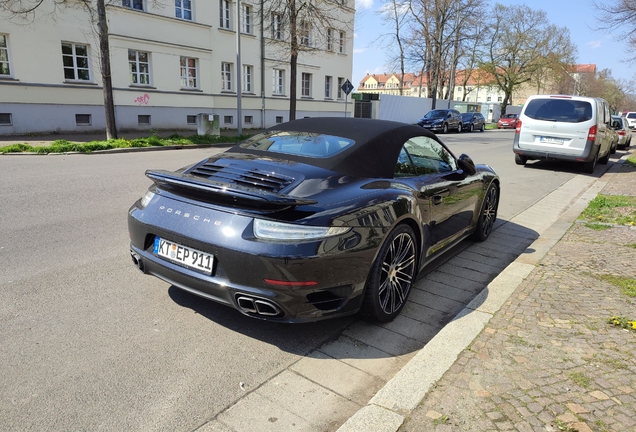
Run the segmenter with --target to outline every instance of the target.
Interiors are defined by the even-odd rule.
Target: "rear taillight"
[[[521,129],[522,124],[521,120],[517,120],[515,132],[517,134],[519,134]]]
[[[625,136],[625,132],[626,134],[625,130],[621,130],[617,131],[617,134],[620,136]]]
[[[590,141],[594,141],[596,137],[597,129],[597,125],[593,125],[595,126],[590,127],[588,134],[588,138],[586,138]]]

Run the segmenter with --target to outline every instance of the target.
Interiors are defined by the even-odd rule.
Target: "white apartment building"
[[[197,113],[218,114],[221,128],[237,128],[237,85],[240,79],[243,129],[269,127],[288,120],[290,75],[288,33],[281,15],[269,12],[260,26],[260,0],[240,1],[240,32],[241,66],[237,69],[236,0],[177,0],[173,2],[146,0],[117,0],[107,6],[116,123],[119,130],[195,129]],[[80,6],[53,10],[52,2],[43,2],[31,23],[0,15],[0,135],[52,132],[79,132],[105,129],[104,103],[97,38],[93,31],[86,11]],[[352,74],[354,0],[343,0],[336,4],[337,22],[331,29],[306,26],[301,42],[308,51],[300,53],[298,63],[297,86],[297,118],[308,116],[344,116],[345,96],[340,87]]]

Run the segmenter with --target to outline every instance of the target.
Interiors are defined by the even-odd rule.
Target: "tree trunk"
[[[298,50],[296,4],[296,0],[288,0],[288,5],[290,17],[290,52],[291,56],[290,63],[290,89],[289,112],[289,121],[296,120],[296,114],[297,84],[297,63],[299,50]]]
[[[97,25],[99,41],[101,72],[103,84],[104,106],[105,110],[106,132],[107,139],[117,139],[117,130],[115,116],[113,92],[112,83],[110,61],[110,53],[108,35],[108,28],[105,5],[105,0],[96,0],[98,20]]]

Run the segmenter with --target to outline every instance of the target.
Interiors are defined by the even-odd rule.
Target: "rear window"
[[[632,119],[636,118],[636,112],[632,112],[628,113],[626,117]]]
[[[240,145],[241,148],[310,157],[315,158],[327,158],[339,153],[354,144],[354,140],[335,136],[314,133],[285,131],[269,131],[250,138]]]
[[[559,99],[534,99],[529,101],[525,109],[524,114],[528,117],[537,120],[560,122],[577,123],[584,122],[592,119],[592,106],[590,102],[577,100]]]

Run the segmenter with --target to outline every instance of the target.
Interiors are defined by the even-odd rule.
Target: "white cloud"
[[[597,40],[595,41],[591,41],[586,43],[586,47],[587,46],[592,49],[595,49],[601,47],[601,41]]]
[[[372,0],[356,0],[356,10],[363,9],[372,9],[374,1]]]
[[[354,49],[353,52],[355,54],[359,54],[364,52],[368,49],[366,48],[357,48],[359,49]]]

